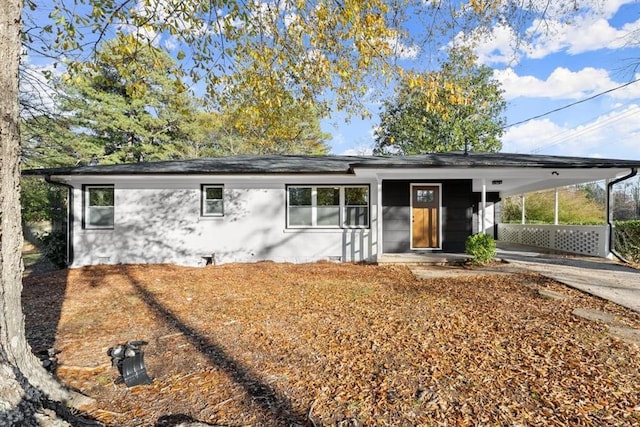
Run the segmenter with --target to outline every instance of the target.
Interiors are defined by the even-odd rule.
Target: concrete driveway
[[[612,260],[575,255],[547,252],[543,249],[498,242],[497,256],[508,262],[510,266],[536,272],[572,287],[613,302],[640,313],[640,271]]]

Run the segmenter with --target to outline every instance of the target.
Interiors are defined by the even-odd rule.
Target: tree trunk
[[[21,49],[21,24],[22,0],[0,0],[0,117],[0,400],[0,425],[36,425],[42,423],[48,411],[44,408],[54,408],[53,400],[73,406],[79,406],[90,402],[87,398],[66,389],[50,375],[32,353],[26,341],[24,318],[22,311],[21,300],[23,267],[21,258],[23,241],[20,217],[20,190],[19,151],[20,147],[18,93],[18,68]]]

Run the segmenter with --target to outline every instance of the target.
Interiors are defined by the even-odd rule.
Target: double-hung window
[[[205,185],[207,184],[201,186],[201,215],[207,217],[220,217],[224,215],[223,190],[223,185]]]
[[[288,221],[290,226],[295,227],[308,227],[313,225],[312,212],[312,195],[313,187],[288,187],[288,204],[289,208],[288,213]]]
[[[369,221],[369,188],[360,186],[358,187],[347,187],[344,189],[345,193],[345,213],[344,224],[348,227],[368,227]]]
[[[86,185],[84,188],[84,227],[88,229],[109,229],[114,227],[114,185]]]
[[[369,186],[325,186],[317,185],[295,186],[287,186],[287,227],[292,228],[367,228],[369,224]]]

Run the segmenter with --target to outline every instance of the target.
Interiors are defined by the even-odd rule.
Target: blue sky
[[[495,78],[502,83],[508,105],[506,112],[507,124],[515,123],[576,102],[640,78],[640,68],[634,69],[635,62],[640,63],[640,2],[636,0],[609,0],[599,1],[579,0],[580,3],[599,3],[599,7],[577,16],[568,25],[556,22],[551,12],[546,24],[551,26],[551,32],[540,34],[514,51],[510,29],[503,27],[494,28],[491,37],[485,37],[475,50],[482,63],[493,68]],[[503,151],[508,152],[632,159],[640,159],[640,81],[556,113],[507,128],[503,137]],[[350,123],[344,123],[342,115],[337,115],[323,122],[323,129],[332,134],[331,149],[334,154],[369,154],[373,145],[373,132],[378,122],[378,105],[371,104],[372,118],[367,120],[352,118]],[[422,60],[420,54],[414,61]]]

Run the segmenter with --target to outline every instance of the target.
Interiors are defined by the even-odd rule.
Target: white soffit
[[[499,192],[504,196],[544,190],[560,187],[620,177],[629,173],[631,169],[613,168],[505,168],[444,168],[380,168],[376,169],[360,168],[354,169],[354,173],[358,177],[376,178],[382,180],[426,180],[469,179],[473,180],[473,191],[480,192],[484,181],[487,192]]]

